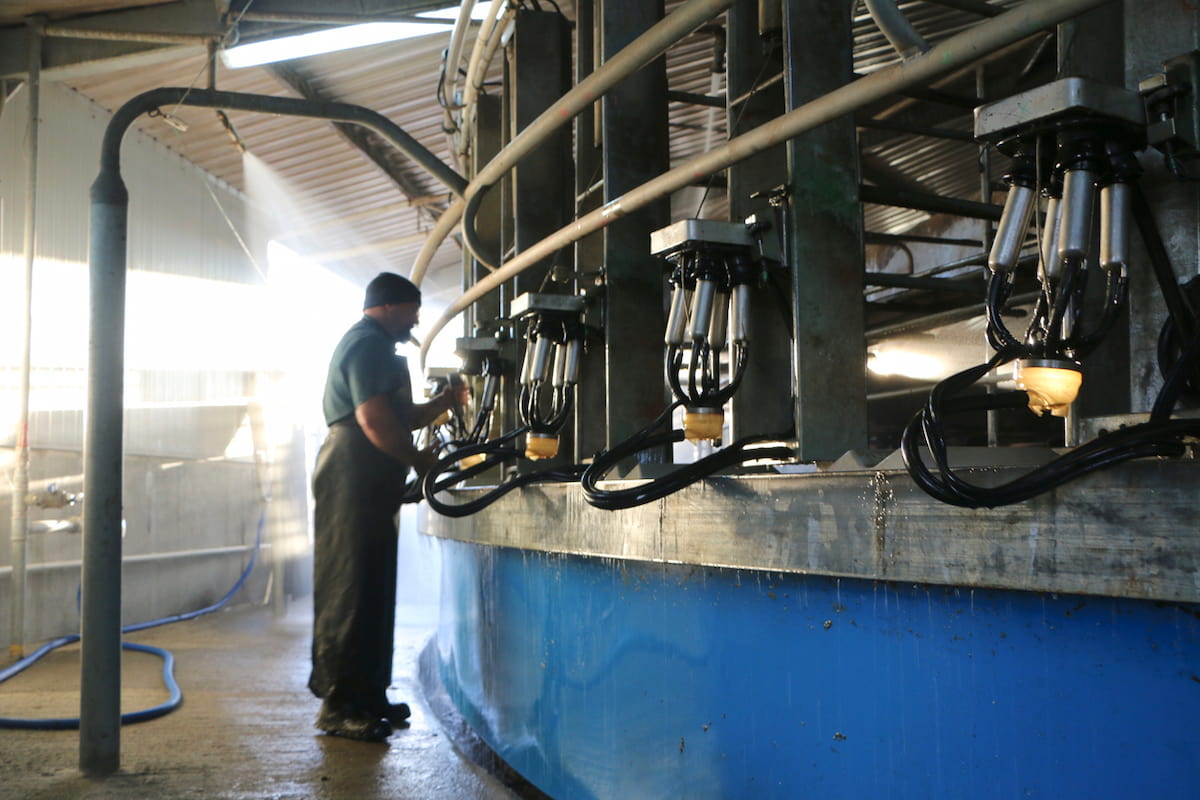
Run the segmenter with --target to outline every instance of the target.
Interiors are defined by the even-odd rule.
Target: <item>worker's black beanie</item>
[[[383,272],[372,279],[366,288],[363,310],[380,305],[412,302],[421,303],[421,293],[418,287],[402,276],[393,273]]]

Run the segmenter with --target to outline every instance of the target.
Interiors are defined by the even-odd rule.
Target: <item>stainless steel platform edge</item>
[[[424,510],[422,533],[461,541],[546,552],[691,565],[921,583],[1189,602],[1200,602],[1200,464],[1145,460],[1096,473],[1026,502],[1001,508],[971,510],[941,504],[924,494],[903,471],[870,471],[708,479],[652,504],[613,513],[588,506],[577,484],[545,485],[512,492],[482,512],[455,520]],[[968,479],[980,482],[1014,477],[1018,472],[995,469],[963,470]],[[466,501],[479,490],[453,491]]]

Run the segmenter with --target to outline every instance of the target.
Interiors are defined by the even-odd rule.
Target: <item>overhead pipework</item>
[[[1068,19],[1100,4],[1104,0],[1061,0],[1030,5],[987,20],[939,43],[923,54],[866,75],[763,124],[706,153],[649,180],[542,240],[467,289],[435,322],[421,352],[423,364],[433,338],[459,313],[510,279],[550,255],[658,199],[691,185],[699,177],[710,175],[849,112],[944,75],[1002,47],[1018,42],[1030,33]],[[613,84],[636,71],[704,21],[727,7],[728,1],[709,8],[694,0],[669,15],[592,74],[524,130],[477,174],[463,193],[466,200],[455,201],[434,227],[412,269],[412,281],[421,283],[433,254],[463,216],[467,203],[475,194],[493,185],[548,133],[581,112]]]
[[[866,0],[867,9],[878,26],[898,53],[905,58],[928,51],[929,45],[898,8],[896,0]]]
[[[545,111],[534,123],[521,130],[505,148],[473,177],[464,194],[465,199],[454,203],[439,219],[414,263],[410,276],[414,283],[420,284],[437,249],[463,217],[470,199],[490,188],[551,134],[588,108],[615,85],[658,57],[670,46],[732,4],[734,0],[689,0],[598,68]],[[456,314],[470,303],[466,301],[435,326],[434,336]],[[463,223],[469,229],[473,222],[468,219]],[[422,362],[428,349],[422,348]]]

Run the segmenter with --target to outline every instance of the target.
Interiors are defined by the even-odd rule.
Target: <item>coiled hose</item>
[[[450,517],[461,517],[476,513],[515,489],[539,483],[577,481],[583,471],[583,465],[560,466],[518,475],[504,481],[475,500],[457,504],[444,502],[438,498],[437,494],[453,485],[483,472],[495,465],[522,455],[524,450],[512,443],[530,430],[527,425],[492,440],[459,448],[440,458],[426,474],[421,483],[424,498],[435,512]],[[484,461],[462,470],[455,470],[453,466],[462,460],[477,455],[485,455]]]
[[[935,386],[922,410],[912,418],[902,434],[901,451],[907,471],[918,486],[933,497],[949,504],[969,508],[989,508],[1021,502],[1094,471],[1141,457],[1180,457],[1187,453],[1186,439],[1200,437],[1200,420],[1170,418],[1178,401],[1195,385],[1200,369],[1200,321],[1189,296],[1195,289],[1180,288],[1154,217],[1142,189],[1134,184],[1132,213],[1169,315],[1159,339],[1158,361],[1165,380],[1154,402],[1148,421],[1106,433],[1041,467],[1007,483],[990,488],[966,482],[950,468],[943,424],[944,416],[971,411],[1021,407],[1027,403],[1025,391],[972,397],[958,396],[993,369],[1024,355],[1020,342],[989,333],[989,340],[999,352],[988,362],[953,375]],[[920,454],[921,444],[929,449],[935,469],[927,468]],[[996,317],[1006,295],[993,297]]]
[[[970,483],[955,473],[949,464],[948,450],[943,435],[944,416],[971,411],[1024,407],[1028,396],[1022,391],[983,396],[961,397],[956,396],[996,367],[1013,360],[1011,354],[1003,351],[987,363],[956,374],[934,388],[926,405],[909,423],[902,436],[901,451],[907,471],[920,488],[943,503],[970,508],[990,508],[1024,501],[1097,470],[1130,460],[1146,457],[1180,457],[1187,451],[1183,438],[1200,436],[1200,420],[1173,420],[1168,418],[1170,406],[1160,404],[1166,395],[1162,393],[1150,421],[1104,434],[1043,466],[1002,485],[986,487]],[[929,449],[934,465],[933,471],[923,463],[920,451],[921,444]],[[1180,372],[1187,366],[1180,359]]]
[[[621,461],[642,451],[683,441],[685,435],[683,430],[669,430],[661,434],[653,432],[671,419],[671,414],[685,402],[679,399],[666,408],[654,421],[637,433],[606,451],[597,454],[580,479],[585,498],[591,506],[608,510],[627,509],[651,502],[678,491],[723,469],[752,460],[766,459],[787,460],[794,456],[793,449],[785,445],[754,448],[755,444],[785,440],[791,437],[791,432],[780,435],[761,435],[745,437],[693,463],[681,466],[667,475],[625,489],[605,490],[598,488],[598,483]]]
[[[121,714],[121,725],[130,724],[152,720],[172,712],[183,703],[182,691],[174,677],[174,656],[166,649],[123,641],[122,649],[152,654],[163,658],[162,679],[170,697],[163,703],[146,709]],[[198,610],[122,627],[122,633],[129,633],[196,618],[219,610],[240,590],[254,567],[261,545],[265,521],[265,510],[258,519],[255,544],[248,563],[230,590],[216,603]],[[51,718],[29,719],[0,717],[0,729],[70,730],[79,729],[80,718]],[[0,671],[0,684],[22,672],[53,651],[80,640],[79,634],[71,634],[49,642],[30,655]]]

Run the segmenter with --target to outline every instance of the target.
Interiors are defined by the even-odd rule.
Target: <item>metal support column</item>
[[[121,645],[120,630],[122,545],[121,536],[123,455],[123,374],[128,194],[116,164],[105,163],[91,188],[89,373],[84,448],[84,470],[83,559],[81,597],[81,660],[80,769],[88,776],[105,776],[119,769]]]
[[[732,402],[732,440],[749,435],[786,431],[791,425],[792,414],[790,305],[787,300],[789,273],[785,266],[768,272],[766,285],[757,288],[752,298],[757,312],[750,316],[750,356],[743,380]],[[778,2],[741,0],[728,11],[727,93],[730,137],[741,135],[785,113],[782,82],[775,80],[783,66],[783,37]],[[781,241],[783,216],[772,207],[770,194],[777,189],[787,190],[781,177],[787,170],[787,149],[782,143],[728,168],[728,195],[731,221],[743,221],[753,213],[773,225],[765,235]],[[769,84],[759,91],[755,85]]]
[[[18,395],[18,409],[11,502],[11,619],[9,656],[15,659],[23,656],[25,636],[26,565],[28,524],[26,499],[29,483],[29,442],[28,438],[31,362],[33,274],[36,250],[36,214],[41,68],[43,36],[32,29],[29,38],[29,66],[26,84],[28,98],[27,163],[24,230],[25,260],[23,278],[22,345]]]
[[[861,209],[858,200],[858,157],[853,117],[848,113],[790,139],[787,144],[789,176],[787,259],[792,272],[794,343],[795,420],[799,459],[807,461],[835,459],[847,451],[866,446],[865,351],[862,285],[864,267]],[[786,105],[790,111],[851,81],[852,25],[844,4],[835,0],[786,0],[784,7]]]
[[[606,397],[604,348],[600,339],[593,338],[586,342],[581,371],[582,379],[576,389],[576,406],[574,436],[576,463],[602,449],[606,442],[605,413]],[[603,202],[601,160],[597,139],[597,114],[598,104],[594,103],[575,119],[575,194],[574,214],[576,218],[595,210]],[[597,285],[604,256],[604,236],[596,233],[575,242],[575,293],[587,293],[597,300],[588,310],[585,320],[591,329],[603,329],[603,289]],[[576,38],[575,79],[577,84],[589,76],[596,68],[598,29],[595,24],[594,0],[580,0],[576,4]]]
[[[560,13],[522,10],[517,12],[512,40],[507,53],[508,86],[507,99],[511,138],[518,136],[571,88],[571,42],[569,24]],[[513,168],[509,181],[513,225],[512,242],[516,253],[520,253],[567,224],[572,217],[574,184],[570,126],[563,126],[551,134]],[[557,267],[566,267],[574,259],[571,250],[565,249],[545,259],[513,279],[509,301],[525,293],[544,291],[549,274]],[[509,410],[505,412],[506,431],[519,424],[516,417],[518,385],[516,380],[505,383],[504,399]],[[559,459],[564,461],[572,448],[564,441]],[[502,311],[508,313],[508,302],[503,302]],[[572,430],[568,427],[564,432],[568,440]]]
[[[521,10],[517,13],[512,41],[508,52],[511,129],[515,137],[571,88],[571,44],[568,24],[559,13]],[[519,253],[568,224],[573,195],[573,184],[570,127],[562,126],[514,167],[511,180],[515,251]],[[567,263],[566,256],[560,254],[526,271],[516,278],[513,296],[538,291],[552,265]]]
[[[1082,77],[1118,87],[1125,85],[1124,73],[1123,14],[1120,4],[1108,4],[1062,23],[1057,27],[1058,77]],[[1130,374],[1130,315],[1125,311],[1105,338],[1083,364],[1084,382],[1068,423],[1077,422],[1079,418],[1128,413],[1131,409]],[[1090,308],[1098,308],[1105,277],[1094,255],[1099,249],[1093,248],[1093,257],[1089,259],[1087,303]],[[1068,443],[1072,440],[1072,430],[1067,430]]]
[[[665,317],[663,303],[664,281],[660,264],[649,253],[649,233],[670,223],[669,201],[664,196],[622,216],[604,229],[606,386],[607,445],[617,444],[645,426],[660,413],[665,401],[661,346]],[[618,85],[604,97],[601,106],[602,169],[605,204],[669,169],[665,59],[657,59]],[[663,17],[663,0],[600,0],[597,5],[601,60],[610,58]],[[649,461],[660,460],[663,454],[648,452],[642,457]]]
[[[470,179],[499,152],[503,145],[501,100],[495,95],[478,95],[476,102],[475,126],[471,132]],[[503,245],[503,232],[509,228],[502,216],[502,191],[491,191],[483,200],[475,222],[477,234],[491,252],[501,252]],[[468,333],[474,335],[481,326],[493,321],[501,315],[499,294],[492,294],[473,305],[469,310]],[[489,271],[464,248],[464,290],[485,276]]]
[[[502,149],[504,142],[504,103],[498,95],[481,94],[476,97],[475,125],[470,134],[472,138],[468,178],[473,178]],[[508,214],[511,204],[506,202],[507,179],[484,197],[475,220],[476,234],[491,253],[503,252],[506,238],[511,237],[512,221]],[[502,317],[503,301],[512,298],[497,292],[484,297],[467,309],[467,336],[493,336],[497,331],[497,320]],[[498,421],[502,430],[511,430],[515,423],[515,372],[503,376],[494,423]],[[486,276],[489,270],[464,247],[464,291]],[[482,391],[482,383],[474,391]]]
[[[1163,62],[1195,50],[1200,14],[1192,6],[1168,0],[1127,0],[1123,5],[1130,17],[1123,31],[1124,40],[1125,86],[1131,86],[1163,69]],[[1173,268],[1181,281],[1189,280],[1200,272],[1200,183],[1178,180],[1166,167],[1162,157],[1157,151],[1147,151],[1140,160],[1146,171],[1142,182]],[[1150,410],[1163,378],[1156,366],[1158,337],[1167,313],[1147,253],[1139,238],[1135,237],[1130,274],[1129,302],[1131,361],[1129,376],[1132,410],[1139,413]]]

